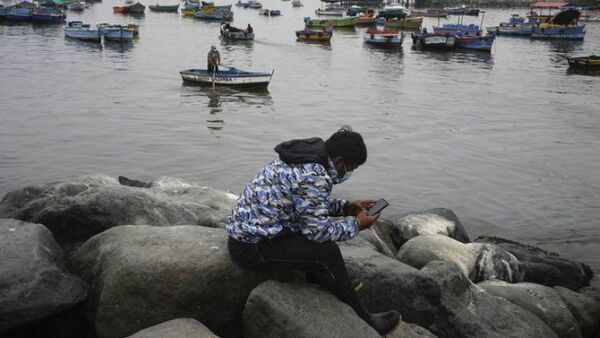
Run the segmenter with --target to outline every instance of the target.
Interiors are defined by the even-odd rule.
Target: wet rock
[[[423,235],[441,235],[450,237],[462,243],[467,243],[471,241],[459,220],[452,210],[443,208],[437,208],[419,212],[406,214],[392,219],[394,226],[391,235],[392,240],[396,248],[400,248],[405,243],[412,238]]]
[[[502,298],[493,296],[474,285],[464,275],[455,264],[439,261],[432,261],[420,271],[436,282],[441,291],[439,309],[436,320],[428,329],[441,337],[538,337],[542,338],[557,337],[555,333],[541,320],[530,312]]]
[[[564,302],[579,324],[583,337],[591,337],[595,335],[600,336],[600,304],[595,299],[585,295],[563,287],[558,286],[554,288],[558,295]]]
[[[432,333],[428,330],[415,324],[405,322],[401,322],[397,328],[392,332],[386,335],[385,334],[385,338],[436,338],[437,336]]]
[[[174,319],[142,330],[128,337],[131,338],[218,338],[218,336],[213,333],[205,326],[201,323],[191,318],[181,318],[179,319]]]
[[[6,331],[19,325],[25,323],[61,312],[73,306],[86,298],[87,287],[82,280],[66,272],[64,254],[54,239],[51,232],[42,225],[23,222],[15,219],[0,219],[0,332]]]
[[[473,274],[473,281],[476,282],[493,279],[501,280],[509,282],[517,282],[517,279],[520,274],[520,267],[519,262],[514,256],[498,246],[485,243],[469,243],[464,246],[476,257],[475,270]]]
[[[117,226],[93,237],[81,246],[70,259],[69,269],[88,281],[91,286],[88,318],[94,322],[99,338],[120,337],[130,335],[144,328],[176,318],[193,318],[200,321],[216,334],[223,337],[241,337],[241,321],[244,304],[251,290],[260,283],[270,278],[291,277],[288,272],[266,274],[241,269],[231,261],[226,244],[228,234],[222,229],[194,226]]]
[[[341,338],[350,337],[381,337],[366,322],[359,318],[351,307],[337,299],[334,295],[315,285],[309,284],[300,284],[280,283],[273,281],[267,281],[252,290],[245,307],[243,317],[244,337],[249,338],[288,337],[292,338],[315,337],[337,337]]]
[[[391,243],[389,235],[391,232],[391,227],[394,225],[389,221],[384,220],[380,220],[369,229],[364,231],[359,232],[359,236],[367,241],[372,244],[377,251],[389,257],[394,258],[397,251]],[[386,228],[390,230],[386,232]]]
[[[577,291],[579,292],[593,298],[598,302],[600,302],[600,278],[599,279],[596,274],[596,276],[590,280],[590,285],[582,288]]]
[[[99,176],[86,176],[72,181],[53,183],[27,188],[7,194],[0,203],[0,217],[15,218],[30,222],[41,223],[51,230],[58,243],[63,246],[69,246],[86,240],[98,233],[117,225],[166,225],[189,224],[213,227],[224,227],[224,220],[236,198],[232,194],[171,179],[163,179],[153,183],[152,188],[137,188],[120,185],[113,177]]]
[[[482,288],[493,295],[504,298],[513,303],[531,312],[541,319],[560,337],[581,337],[581,332],[577,321],[554,289],[542,285],[531,283],[522,283],[512,284],[501,281],[486,281],[478,284]]]
[[[580,262],[559,257],[556,253],[549,252],[535,247],[512,241],[496,237],[483,236],[476,239],[476,242],[493,244],[497,245],[517,258],[520,266],[517,281],[534,283],[549,286],[563,286],[573,290],[577,290],[582,287],[588,285],[593,275],[592,270],[586,265]]]
[[[431,261],[438,260],[449,262],[456,264],[466,276],[471,277],[475,269],[475,257],[471,251],[462,243],[449,237],[441,235],[421,235],[411,239],[402,246],[396,256],[398,260],[416,268],[421,268]]]
[[[440,295],[440,291],[435,282],[423,274],[419,270],[380,253],[373,245],[362,238],[358,237],[350,241],[339,243],[348,271],[352,279],[363,281],[362,298],[366,307],[373,312],[380,312],[392,310],[397,310],[401,313],[403,320],[426,327],[435,321]]]

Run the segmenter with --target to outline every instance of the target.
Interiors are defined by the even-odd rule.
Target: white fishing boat
[[[268,72],[253,72],[245,71],[230,67],[229,70],[223,71],[221,70],[215,73],[212,73],[205,69],[192,69],[180,71],[183,80],[187,82],[193,82],[201,84],[210,85],[245,87],[267,87],[273,75],[274,71]]]
[[[345,12],[345,10],[342,5],[338,3],[335,3],[330,5],[323,9],[322,8],[315,10],[315,14],[317,15],[324,16],[343,16]]]
[[[133,40],[134,30],[129,28],[125,26],[118,25],[102,24],[98,24],[97,26],[100,33],[104,38],[105,41],[115,41],[120,42],[129,41]]]
[[[80,40],[89,41],[101,41],[101,36],[99,30],[96,28],[92,28],[89,24],[85,24],[80,21],[70,21],[64,27],[66,37]]]
[[[292,6],[295,7],[303,7],[303,4],[301,0],[293,0],[292,2]]]

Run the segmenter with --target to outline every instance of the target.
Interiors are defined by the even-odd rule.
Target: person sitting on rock
[[[360,200],[352,202],[330,198],[333,185],[345,182],[357,168],[366,161],[367,151],[362,136],[346,125],[325,141],[319,138],[298,139],[281,143],[275,147],[278,157],[256,173],[239,197],[226,221],[228,236],[228,248],[233,261],[243,267],[262,271],[285,270],[301,270],[306,272],[308,281],[317,283],[354,309],[356,313],[379,333],[384,334],[393,330],[401,320],[398,311],[370,313],[362,304],[353,287],[337,242],[353,239],[360,231],[372,226],[378,216],[369,216],[367,210],[374,202],[373,200]]]

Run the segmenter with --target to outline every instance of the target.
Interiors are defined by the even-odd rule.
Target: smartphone
[[[374,203],[373,205],[368,211],[368,215],[371,216],[375,215],[379,213],[388,206],[389,206],[389,204],[385,199],[381,199]]]

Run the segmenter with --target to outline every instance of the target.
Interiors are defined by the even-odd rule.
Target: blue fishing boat
[[[454,49],[456,41],[456,36],[437,33],[428,33],[425,27],[422,31],[415,32],[411,34],[411,39],[412,37],[414,47],[420,49],[430,49],[445,50]]]
[[[489,34],[501,35],[514,36],[530,36],[534,24],[529,22],[525,22],[526,19],[518,14],[513,14],[508,22],[502,22],[497,26],[487,27],[486,29]]]
[[[64,13],[60,10],[56,8],[52,7],[47,7],[43,6],[35,9],[33,12],[31,19],[32,21],[42,23],[62,23],[66,17]]]
[[[33,13],[33,8],[27,7],[13,7],[9,9],[8,14],[8,20],[14,22],[23,22],[30,21]]]
[[[477,35],[480,31],[480,26],[472,24],[467,25],[461,24],[445,24],[441,27],[434,26],[433,29],[435,33],[443,34],[448,35]]]
[[[547,22],[533,27],[531,35],[532,38],[545,39],[556,39],[579,40],[583,40],[586,32],[585,25],[579,25],[578,20],[581,14],[579,10],[573,8],[569,8],[558,13]]]
[[[3,5],[0,4],[0,21],[3,21],[8,19],[8,8],[7,8]]]
[[[240,70],[229,66],[227,70],[214,73],[210,72],[206,69],[191,69],[179,71],[183,81],[207,85],[231,86],[238,87],[267,87],[272,78],[274,71],[268,72],[253,72]]]
[[[376,22],[376,27],[368,28],[363,35],[363,42],[374,46],[385,47],[401,47],[403,40],[403,34],[397,29],[385,28],[385,19],[379,18]]]
[[[456,36],[455,47],[465,49],[476,50],[486,52],[490,52],[492,47],[495,40],[495,35],[491,34],[485,36],[477,35],[468,35]]]

